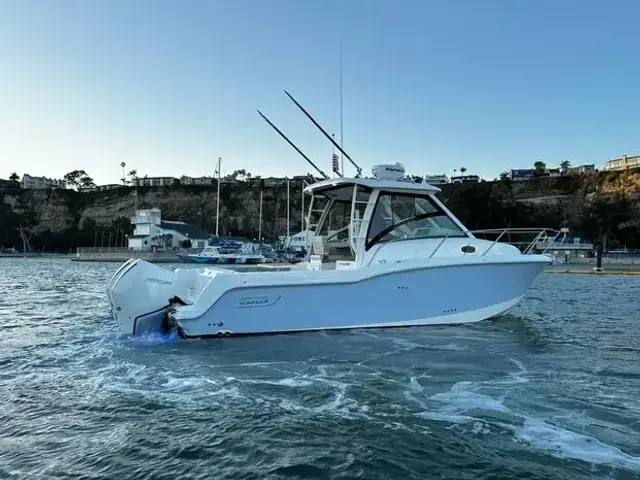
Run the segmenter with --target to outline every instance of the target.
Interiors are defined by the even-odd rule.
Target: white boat
[[[223,264],[227,265],[240,264],[257,264],[265,262],[265,258],[262,254],[258,254],[248,251],[244,251],[241,247],[231,246],[207,245],[201,252],[192,254],[179,254],[180,260],[184,263],[213,264]]]
[[[134,258],[121,266],[109,282],[107,292],[114,319],[125,334],[136,335],[174,330],[184,338],[343,329],[419,326],[476,322],[504,314],[520,301],[536,278],[551,261],[547,255],[523,253],[513,245],[478,238],[461,223],[435,195],[440,190],[432,185],[401,180],[379,166],[373,178],[343,178],[327,179],[306,187],[305,192],[312,196],[306,226],[314,231],[310,261],[301,263],[284,272],[274,270],[242,272],[211,268],[171,270]],[[318,202],[325,204],[317,222],[312,218]],[[328,242],[328,235],[334,236],[340,231],[340,242]]]

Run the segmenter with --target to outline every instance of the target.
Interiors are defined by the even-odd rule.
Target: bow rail
[[[564,228],[558,230],[550,228],[514,228],[508,227],[506,228],[500,228],[475,230],[471,232],[474,236],[481,235],[498,235],[493,242],[482,254],[482,256],[486,255],[493,247],[497,243],[506,237],[505,242],[517,246],[525,246],[521,253],[525,255],[532,253],[539,243],[543,243],[544,247],[541,253],[545,254],[550,247],[563,239],[567,237],[568,229]],[[533,240],[523,241],[512,240],[512,236],[516,236],[527,235],[534,235]]]

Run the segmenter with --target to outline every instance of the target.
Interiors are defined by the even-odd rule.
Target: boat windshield
[[[401,193],[380,192],[371,220],[366,245],[367,250],[378,243],[407,239],[450,237],[466,237],[467,235],[428,195]]]

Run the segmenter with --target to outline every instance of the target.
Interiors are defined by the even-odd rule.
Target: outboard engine
[[[166,322],[165,315],[173,304],[185,303],[180,299],[180,288],[176,284],[177,276],[175,272],[150,263],[140,259],[131,259],[121,266],[108,284],[107,292],[113,316],[124,334],[133,335],[141,335],[149,333],[165,333],[170,326]]]

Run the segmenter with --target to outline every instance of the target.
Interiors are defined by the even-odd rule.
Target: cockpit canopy
[[[307,218],[308,228],[316,233],[311,253],[322,255],[337,260],[355,260],[359,252],[363,254],[377,245],[388,242],[415,239],[457,237],[465,237],[470,235],[466,229],[432,194],[439,189],[430,185],[393,181],[379,181],[375,179],[335,179],[322,182],[307,187],[307,191],[313,195]]]

